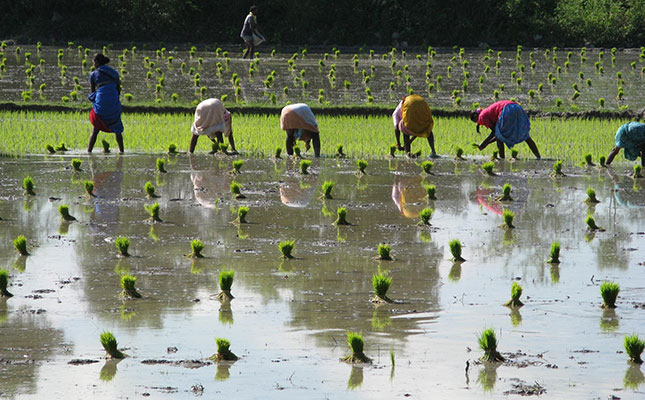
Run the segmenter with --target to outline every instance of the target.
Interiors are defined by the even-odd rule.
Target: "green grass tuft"
[[[380,260],[392,260],[391,255],[390,257],[391,247],[387,244],[379,244],[377,248],[377,252]]]
[[[584,155],[584,164],[588,166],[595,166],[595,165],[592,160],[592,155],[588,153]]]
[[[600,156],[599,159],[599,163],[601,167],[606,167],[606,157],[604,156]]]
[[[464,159],[463,157],[464,151],[461,147],[457,146],[455,146],[455,159],[459,160],[463,160]]]
[[[426,207],[419,212],[419,216],[421,220],[420,223],[422,225],[430,225],[429,221],[432,216],[434,212],[434,209],[427,207]]]
[[[462,262],[466,260],[461,256],[462,252],[462,247],[461,243],[458,239],[454,239],[449,242],[449,246],[451,254],[453,257],[453,261]]]
[[[249,207],[245,206],[241,206],[238,208],[237,215],[238,216],[237,221],[240,223],[247,223],[246,219],[245,218],[249,211]]]
[[[550,257],[548,261],[546,262],[557,264],[555,263],[560,263],[560,258],[559,260],[560,252],[560,242],[556,241],[552,243],[550,251]]]
[[[19,235],[15,240],[14,238],[13,244],[15,248],[19,253],[19,254],[23,256],[27,256],[30,254],[27,250],[27,240],[25,236],[23,235]]]
[[[153,204],[148,206],[148,205],[144,206],[145,210],[149,213],[150,217],[150,219],[154,222],[162,222],[162,221],[159,216],[160,208],[160,206],[158,202],[153,203]]]
[[[374,274],[372,278],[372,283],[374,291],[378,299],[388,302],[392,301],[387,297],[387,292],[392,282],[392,278],[384,274],[379,272],[378,274]]]
[[[587,195],[587,198],[584,202],[596,204],[594,203],[599,203],[599,201],[596,196],[595,190],[593,188],[589,187],[586,191]]]
[[[493,172],[495,164],[492,162],[487,162],[481,165],[482,170],[486,172],[487,175],[495,175],[495,173]]]
[[[337,218],[334,223],[334,224],[339,225],[350,225],[348,221],[346,219],[347,211],[345,207],[339,207],[337,210]]]
[[[243,199],[247,197],[242,194],[241,193],[241,186],[238,182],[232,181],[230,185],[230,191],[235,199]]]
[[[55,153],[55,149],[54,148],[51,144],[47,144],[45,147],[46,151],[50,154],[54,154]]]
[[[242,166],[244,165],[244,161],[242,160],[234,160],[232,163],[233,169],[233,173],[239,174]]]
[[[500,201],[513,201],[511,194],[512,187],[509,183],[505,183],[502,190],[502,196],[500,197]]]
[[[620,287],[618,283],[614,282],[603,282],[600,287],[601,296],[603,300],[604,307],[612,308],[616,308],[616,300],[620,291]]]
[[[130,242],[129,238],[125,237],[117,237],[115,240],[115,245],[119,252],[122,256],[127,257],[131,255],[128,253],[129,245],[130,247]]]
[[[434,185],[425,185],[424,188],[428,197],[429,200],[436,200],[436,194],[435,196],[436,190],[436,186]]]
[[[230,341],[226,339],[222,338],[216,338],[217,349],[217,353],[210,358],[216,362],[225,361],[235,361],[239,359],[235,354],[230,351]]]
[[[513,229],[514,227],[513,222],[514,216],[514,212],[511,211],[507,209],[504,209],[503,212],[504,227],[509,229]]]
[[[352,352],[353,353],[340,360],[351,363],[360,362],[367,363],[371,363],[371,361],[364,353],[364,342],[362,334],[354,332],[348,331],[347,334],[347,342]]]
[[[283,258],[293,258],[292,254],[291,254],[295,246],[295,241],[293,240],[288,240],[284,241],[279,242],[279,248],[282,254]]]
[[[562,170],[562,166],[563,162],[560,160],[558,160],[554,162],[553,169],[553,174],[558,176],[563,175]]]
[[[365,170],[366,169],[368,164],[367,161],[360,159],[356,161],[356,164],[358,168],[358,172],[363,175],[366,173]]]
[[[135,286],[137,278],[128,274],[121,276],[121,287],[123,290],[122,294],[129,297],[134,298],[142,298],[141,294],[137,292]]]
[[[322,185],[322,192],[325,199],[331,199],[333,198],[331,193],[335,185],[334,181],[325,181]]]
[[[230,292],[233,283],[234,277],[234,271],[232,270],[222,270],[219,274],[219,285],[221,290]]]
[[[153,185],[151,181],[147,181],[144,185],[144,190],[148,197],[151,198],[155,198],[159,197],[155,194],[155,186]]]
[[[69,214],[69,206],[65,204],[61,204],[58,208],[59,214],[60,214],[62,219],[66,221],[74,221],[77,219],[76,218]]]
[[[389,153],[390,157],[394,158],[396,154],[397,148],[398,147],[394,144],[389,146]]]
[[[94,182],[92,181],[87,180],[82,184],[84,184],[84,188],[87,194],[91,197],[95,197],[94,193]]]
[[[197,258],[201,258],[205,257],[201,254],[201,252],[204,248],[204,244],[199,239],[195,239],[190,242],[191,250],[192,250],[191,254],[191,257]]]
[[[308,175],[308,169],[311,164],[311,161],[309,160],[301,160],[299,166],[300,164],[300,170],[301,174],[306,175]]]
[[[156,161],[156,168],[158,172],[162,173],[166,173],[165,164],[166,163],[165,159],[161,158],[157,158]]]
[[[633,175],[631,175],[635,178],[642,178],[642,166],[638,164],[637,164],[633,166]]]
[[[590,215],[588,215],[585,220],[585,222],[590,230],[594,230],[592,231],[599,230],[600,228],[600,227],[596,225],[595,219]]]
[[[643,362],[641,355],[645,347],[645,341],[642,340],[635,334],[631,336],[626,336],[624,339],[624,346],[625,350],[631,361],[640,364],[644,363]]]
[[[498,343],[494,330],[492,328],[488,328],[481,332],[478,338],[478,342],[480,347],[484,352],[484,354],[481,358],[483,361],[494,362],[504,361],[504,357],[497,351],[497,347]]]
[[[433,168],[434,164],[432,161],[423,161],[421,164],[422,169],[424,173],[429,174],[431,174],[431,169]]]
[[[7,290],[9,278],[8,271],[4,269],[0,269],[0,297],[11,297],[14,295]]]
[[[521,307],[524,305],[523,304],[520,300],[521,295],[523,290],[522,286],[517,283],[518,282],[514,282],[512,283],[511,292],[511,299],[503,305],[510,307]]]
[[[27,175],[23,180],[23,189],[25,190],[25,194],[30,195],[35,195],[34,188],[34,182],[31,176]]]
[[[168,146],[168,154],[173,155],[177,154],[176,148],[177,148],[176,144],[172,143]]]
[[[125,358],[124,354],[118,350],[117,346],[117,342],[114,336],[111,332],[106,331],[106,332],[101,333],[100,337],[100,341],[102,345],[105,350],[112,358],[121,359]]]
[[[71,160],[71,164],[74,171],[81,171],[81,168],[82,160],[76,158]]]

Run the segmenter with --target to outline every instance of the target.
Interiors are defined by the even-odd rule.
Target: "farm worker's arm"
[[[401,133],[397,126],[394,131],[396,142],[397,150],[401,151],[405,149],[404,148],[401,144],[400,141],[400,135]]]
[[[606,161],[606,165],[610,165],[613,160],[615,157],[619,152],[621,148],[617,146],[613,148],[608,156]]]

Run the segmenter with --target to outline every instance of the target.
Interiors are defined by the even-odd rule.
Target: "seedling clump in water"
[[[238,223],[243,224],[247,223],[246,219],[245,218],[248,213],[249,209],[249,207],[245,206],[241,206],[238,208],[237,215],[238,216],[237,221]]]
[[[599,163],[600,167],[606,167],[606,157],[604,156],[600,156],[599,159]]]
[[[521,284],[520,286],[517,282],[513,282],[512,284],[511,291],[511,299],[503,305],[513,308],[518,308],[523,306],[524,305],[520,300],[521,295],[523,290]]]
[[[601,296],[603,300],[603,308],[616,308],[616,300],[620,290],[619,284],[615,282],[603,282],[600,288]]]
[[[247,197],[242,194],[241,193],[241,187],[238,182],[233,181],[230,185],[230,190],[233,195],[235,199],[244,199]]]
[[[339,207],[337,210],[337,218],[334,224],[339,225],[350,225],[350,224],[346,219],[346,217],[347,211],[345,207]]]
[[[71,164],[74,171],[81,171],[81,168],[82,160],[76,158],[71,160]]]
[[[345,156],[344,152],[343,151],[343,145],[339,144],[338,146],[337,144],[337,150],[336,157],[339,158],[344,158]]]
[[[360,159],[358,160],[357,160],[356,164],[358,168],[358,173],[362,175],[365,175],[365,170],[368,164],[367,161]]]
[[[502,196],[498,199],[501,201],[513,201],[513,199],[510,194],[511,194],[512,187],[509,183],[505,183],[502,190]]]
[[[136,277],[129,275],[123,275],[121,277],[122,297],[140,298],[142,297],[140,293],[137,292],[135,286],[137,279]]]
[[[560,253],[560,242],[556,241],[552,243],[552,244],[550,252],[550,257],[548,261],[546,262],[555,264],[560,263],[559,257]]]
[[[335,185],[336,184],[332,181],[325,181],[322,185],[322,189],[323,197],[326,199],[331,199],[333,198],[331,193]]]
[[[235,174],[239,174],[242,166],[243,166],[244,162],[243,160],[234,160],[232,163],[233,168],[232,172]]]
[[[595,165],[592,160],[592,155],[590,154],[585,154],[584,156],[584,160],[583,165],[590,166],[595,166]]]
[[[155,222],[162,222],[162,221],[159,216],[160,206],[158,202],[156,202],[151,205],[147,206],[144,206],[145,210],[149,213],[150,217],[150,221]]]
[[[294,258],[291,254],[292,251],[295,246],[295,241],[291,240],[286,240],[288,241],[283,241],[279,243],[279,248],[282,254],[283,258],[288,258],[286,259]]]
[[[117,237],[115,240],[115,245],[119,252],[122,256],[127,257],[131,255],[128,252],[130,242],[129,238],[125,237]]]
[[[165,173],[167,172],[165,169],[165,160],[161,158],[157,158],[156,162],[156,166],[157,170],[161,173]]]
[[[55,153],[55,149],[54,148],[51,144],[47,144],[45,147],[46,151],[50,154],[51,154]]]
[[[28,174],[23,180],[23,189],[25,190],[25,194],[30,195],[36,195],[36,194],[33,189],[34,189],[34,184],[33,179]]]
[[[425,185],[424,188],[428,197],[429,200],[436,200],[435,191],[436,193],[436,186],[434,185]]]
[[[94,183],[91,181],[87,180],[85,181],[84,182],[84,187],[87,194],[91,197],[95,197],[94,193]]]
[[[491,362],[500,362],[506,360],[497,350],[497,345],[498,345],[495,333],[491,327],[482,331],[478,340],[480,348],[484,351],[484,355],[481,358],[481,360]]]
[[[226,361],[235,361],[239,359],[235,354],[230,351],[230,341],[226,339],[222,338],[216,338],[217,349],[217,353],[209,358],[215,362]]]
[[[595,220],[592,215],[588,215],[585,220],[589,230],[594,231],[598,230],[602,230],[602,228],[596,225]]]
[[[176,149],[176,145],[173,143],[171,143],[168,148],[168,154],[172,155],[176,155],[177,153]]]
[[[397,151],[397,146],[395,145],[390,145],[389,150],[390,157],[393,158],[395,157],[396,149]]]
[[[4,269],[0,269],[0,297],[11,297],[14,295],[7,290],[8,282],[8,271]]]
[[[391,261],[393,259],[390,255],[391,248],[389,245],[385,244],[379,244],[377,248],[377,250],[378,256],[380,260],[387,260]]]
[[[450,251],[453,257],[453,261],[460,262],[462,262],[467,261],[461,256],[462,252],[462,247],[461,243],[458,239],[454,239],[449,242],[449,245]]]
[[[74,221],[77,219],[71,215],[70,214],[68,205],[63,204],[58,207],[59,214],[60,212],[61,218],[65,221]]]
[[[463,153],[464,155],[464,151],[461,147],[457,146],[455,148],[455,159],[458,160],[464,160]]]
[[[59,152],[66,152],[68,150],[65,145],[64,142],[61,142],[57,147],[56,145],[55,150]]]
[[[423,161],[421,164],[421,166],[423,170],[423,172],[427,174],[431,174],[431,170],[434,164],[432,161]]]
[[[419,212],[419,216],[421,220],[418,225],[430,225],[429,221],[431,217],[434,212],[434,209],[426,207]]]
[[[110,146],[109,142],[108,142],[104,139],[102,139],[101,143],[102,143],[103,151],[105,154],[110,153]]]
[[[519,153],[517,149],[511,149],[511,160],[516,160],[518,159],[518,155]]]
[[[25,236],[23,235],[19,235],[13,242],[14,248],[18,251],[20,255],[24,256],[28,256],[30,254],[27,250],[27,240]]]
[[[234,277],[234,270],[222,270],[219,274],[219,284],[221,292],[217,296],[219,300],[225,301],[226,300],[230,300],[234,298],[231,292],[231,288],[233,283]]]
[[[585,200],[586,203],[593,204],[599,203],[599,201],[596,196],[595,190],[593,188],[589,187],[586,192],[588,197]]]
[[[557,160],[554,164],[553,167],[553,171],[551,175],[554,177],[561,177],[566,175],[562,172],[562,162],[561,160]]]
[[[190,242],[191,249],[192,251],[189,255],[189,257],[196,258],[201,258],[205,257],[201,254],[201,252],[204,248],[204,246],[200,239],[195,239]]]
[[[642,166],[637,164],[633,166],[633,173],[632,177],[635,178],[641,178],[644,176],[641,174],[642,168]]]
[[[309,160],[301,160],[300,163],[300,170],[301,174],[306,175],[308,175],[308,169],[311,164],[311,161]]]
[[[487,162],[483,164],[482,164],[481,168],[485,171],[487,175],[492,176],[496,174],[493,171],[494,167],[494,163],[492,162]]]
[[[635,334],[631,336],[626,336],[624,339],[624,346],[627,353],[631,361],[638,364],[642,364],[643,362],[641,355],[645,347],[645,341],[642,340]]]
[[[348,363],[356,363],[360,362],[365,363],[371,363],[371,359],[368,358],[364,353],[364,343],[363,339],[362,334],[354,332],[348,331],[347,334],[347,341],[350,348],[353,353],[340,360]]]
[[[504,224],[501,226],[505,229],[511,229],[515,228],[513,224],[514,214],[513,212],[505,208],[503,212],[503,216]]]
[[[379,272],[378,274],[374,274],[372,278],[372,283],[375,294],[375,296],[372,300],[373,303],[380,303],[385,302],[390,303],[393,301],[387,297],[387,292],[392,282],[392,278],[383,273]]]
[[[155,194],[155,188],[151,181],[147,181],[144,186],[144,190],[149,198],[158,198],[159,196]]]
[[[114,336],[111,332],[105,331],[100,336],[100,340],[103,347],[110,357],[117,359],[121,359],[125,358],[125,354],[119,351],[117,347],[117,342]]]
[[[278,159],[282,158],[281,157],[282,148],[280,147],[276,147],[275,152],[274,158]]]

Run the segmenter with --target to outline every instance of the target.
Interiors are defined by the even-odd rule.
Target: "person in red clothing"
[[[519,104],[513,101],[505,100],[493,103],[485,109],[480,108],[474,111],[471,115],[471,120],[477,124],[478,133],[480,124],[492,130],[491,134],[477,147],[482,150],[494,142],[498,142],[497,143],[500,158],[505,158],[504,145],[510,148],[517,144],[525,141],[537,159],[541,158],[538,148],[534,141],[529,137],[530,126],[530,122],[527,114]]]

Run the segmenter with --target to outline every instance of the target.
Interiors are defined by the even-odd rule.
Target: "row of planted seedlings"
[[[497,341],[493,329],[486,329],[481,333],[479,341],[484,354],[482,360],[495,362],[503,361],[503,357],[497,350]],[[373,303],[393,302],[386,296],[392,281],[385,271],[380,271],[371,278],[375,294]],[[363,351],[364,344],[361,335],[354,332],[348,332],[348,341],[353,353],[344,359],[344,361],[358,362],[369,362]],[[601,287],[601,291],[604,307],[613,308],[619,291],[619,286],[613,282],[604,282]],[[635,335],[625,338],[625,348],[631,360],[635,362],[641,362],[640,357],[644,343]],[[233,275],[232,271],[220,272],[220,285],[222,292],[218,297],[224,300],[233,298],[230,292]],[[122,295],[136,298],[141,296],[135,289],[136,278],[125,275],[121,277]],[[116,357],[124,356],[118,350],[113,336],[108,332],[101,335],[101,341],[110,355]],[[511,290],[511,300],[504,305],[517,309],[523,305],[520,299],[522,287],[514,281]],[[452,240],[449,245],[454,262],[464,262],[461,252],[461,243],[457,240]],[[114,242],[122,256],[127,257],[130,243],[127,238],[120,237]],[[278,244],[284,258],[290,258],[294,247],[295,241],[286,241]],[[227,359],[224,355],[231,344],[223,339],[218,339],[218,351],[214,359]],[[382,244],[378,246],[378,258],[382,260],[392,260],[389,245]],[[204,246],[199,240],[193,240],[189,257],[200,257]],[[554,264],[559,263],[560,247],[556,241],[552,246],[549,263]],[[25,237],[18,237],[14,242],[16,249],[23,255],[28,255]],[[326,180],[322,186],[322,197],[331,199],[334,183]],[[336,225],[348,225],[346,208],[338,208]],[[503,202],[512,201],[511,188],[507,183],[503,189],[499,200]],[[420,224],[428,225],[433,210],[427,208],[420,213]],[[159,205],[155,203],[148,208],[152,221],[159,221]],[[513,214],[505,211],[503,228],[513,229]],[[428,175],[432,173],[433,162],[426,161],[420,164],[423,173]],[[367,161],[357,160],[358,175],[366,174]],[[151,199],[156,196],[154,188],[148,181],[143,189]],[[60,205],[59,210],[64,220],[73,220],[66,206]],[[244,223],[248,208],[241,206],[238,210],[239,223]],[[243,164],[243,160],[234,160],[232,173],[239,173]],[[587,190],[587,203],[594,203],[598,201],[593,190]],[[33,194],[33,181],[26,178],[24,184],[26,192]],[[436,187],[427,186],[428,199],[432,200],[436,193]],[[300,164],[301,173],[307,174],[308,160],[302,160]],[[5,272],[4,284],[1,288],[3,295],[11,295],[7,290],[7,280]],[[80,160],[72,160],[73,170],[80,170]],[[240,196],[239,187],[234,189],[235,185],[231,183],[231,193]],[[162,158],[156,163],[159,171],[164,172]],[[556,163],[553,172],[563,174],[556,167],[562,163]],[[91,189],[87,193],[91,195]]]

